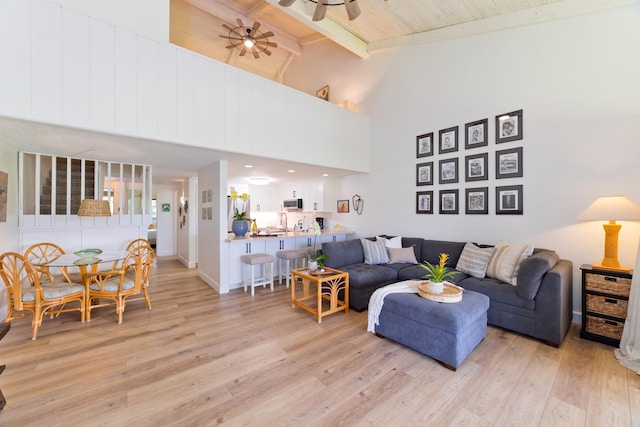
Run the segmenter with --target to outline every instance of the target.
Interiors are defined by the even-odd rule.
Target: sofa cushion
[[[328,260],[324,263],[327,267],[340,269],[342,266],[355,264],[364,262],[364,253],[361,241],[358,239],[354,239],[340,242],[326,242],[322,244],[322,253],[328,257]]]
[[[496,244],[494,253],[488,265],[486,275],[489,277],[497,279],[510,284],[515,285],[514,274],[516,267],[523,258],[526,257],[526,253],[531,254],[533,249],[531,245],[513,245],[507,242],[501,240]]]
[[[402,246],[402,238],[401,236],[391,237],[382,236],[378,236],[377,235],[376,240],[382,240],[387,248],[401,248]]]
[[[517,293],[520,297],[530,300],[534,300],[544,277],[547,272],[556,265],[560,259],[556,252],[547,250],[538,252],[529,257],[522,262],[519,269],[517,283],[516,287]]]
[[[415,256],[415,253],[412,247],[404,248],[397,248],[387,247],[389,258],[388,263],[405,263],[416,264],[418,263]]]
[[[458,261],[466,242],[455,242],[432,240],[428,240],[424,239],[421,253],[422,259],[432,264],[437,264],[441,253],[449,254],[449,258],[447,263],[447,267],[454,268]]]
[[[468,242],[464,247],[456,266],[456,270],[467,274],[471,276],[481,278],[485,277],[488,264],[495,250],[493,247],[481,248],[470,242]]]
[[[421,255],[422,245],[424,239],[422,238],[406,237],[402,237],[402,247],[413,247],[416,259],[419,263],[422,259]]]
[[[516,287],[496,279],[486,277],[484,278],[467,277],[466,279],[460,281],[458,284],[465,289],[481,293],[488,296],[491,300],[491,305],[495,302],[499,302],[506,305],[522,308],[528,310],[535,310],[535,301],[526,299],[521,297],[517,294]]]
[[[349,288],[365,288],[375,284],[397,280],[397,274],[396,270],[385,265],[374,265],[362,263],[343,266],[339,270],[349,273]]]
[[[380,240],[372,241],[368,239],[361,239],[361,241],[364,253],[364,263],[369,264],[386,264],[389,260],[388,254],[386,249],[384,240]]]

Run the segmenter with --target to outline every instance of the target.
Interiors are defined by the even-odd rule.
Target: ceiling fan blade
[[[257,49],[252,49],[252,52],[255,59],[258,59],[259,57],[259,55],[257,51],[255,50]]]
[[[320,21],[325,18],[327,8],[327,4],[322,0],[318,0],[312,19],[312,21]]]
[[[273,37],[274,35],[275,34],[271,31],[267,31],[269,32],[263,33],[255,37],[253,38],[257,40],[264,38]]]
[[[284,7],[287,7],[292,5],[295,1],[296,0],[280,0],[278,4]]]
[[[228,49],[232,49],[237,46],[231,45],[227,45],[226,48]]]
[[[219,35],[220,38],[222,38],[230,40],[234,40],[243,41],[243,38],[236,37],[232,37],[225,35]]]
[[[239,56],[243,56],[245,55],[247,50],[243,47],[243,48],[240,53]]]
[[[243,37],[243,34],[239,33],[236,29],[226,24],[221,25],[226,29],[235,34],[239,36],[239,37]]]
[[[237,22],[239,27],[241,27],[245,28],[245,27],[241,19],[237,18],[236,21]]]
[[[261,25],[258,21],[255,21],[252,28],[251,32],[254,34],[255,34]]]
[[[355,19],[360,15],[361,11],[357,3],[357,0],[345,0],[345,8],[346,8],[349,20],[353,20]]]
[[[269,56],[271,56],[272,52],[265,48],[261,46],[257,45],[256,46],[259,50],[260,48],[260,51],[268,55]]]

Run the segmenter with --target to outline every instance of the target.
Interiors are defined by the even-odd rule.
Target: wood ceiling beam
[[[639,2],[639,0],[565,0],[545,5],[503,14],[487,18],[437,29],[381,41],[369,43],[368,49],[371,54],[388,50],[404,48],[429,43],[465,37],[545,22],[598,12],[603,10],[631,5]]]
[[[255,17],[260,11],[250,10],[247,16],[242,12],[225,4],[218,0],[183,0],[187,3],[204,11],[233,26],[237,26],[236,19],[241,19],[245,25],[250,26],[253,22]],[[259,21],[263,26],[260,30],[264,32],[269,30],[273,31],[275,35],[273,41],[278,42],[278,48],[281,48],[297,56],[301,55],[301,48],[297,41],[282,29],[276,26],[271,24],[268,20],[260,18]],[[220,27],[220,33],[224,32],[224,28]]]
[[[327,17],[320,21],[314,22],[305,12],[304,2],[302,0],[294,2],[290,7],[282,7],[278,5],[278,0],[264,0],[318,32],[324,35],[339,45],[350,51],[361,58],[367,59],[370,55],[367,43],[342,27],[334,21]]]

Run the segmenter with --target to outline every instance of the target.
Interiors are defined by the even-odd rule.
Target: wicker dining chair
[[[60,282],[65,281],[71,283],[82,283],[82,278],[79,272],[70,273],[66,267],[57,267],[61,273],[55,276],[51,271],[50,267],[38,265],[38,264],[49,261],[61,255],[65,254],[65,251],[59,246],[53,243],[45,242],[41,242],[31,246],[24,252],[24,257],[33,263],[36,270],[40,275],[41,280],[46,277],[51,282]]]
[[[51,282],[41,283],[41,274],[30,261],[20,254],[13,252],[8,252],[0,255],[0,275],[7,289],[8,305],[5,321],[9,322],[18,318],[32,318],[32,339],[35,340],[45,314],[56,312],[56,314],[67,312],[80,311],[81,315],[81,321],[85,321],[86,295],[86,287],[81,284],[65,282]],[[74,307],[73,302],[78,302],[80,306]]]
[[[148,290],[148,282],[154,259],[153,251],[146,250],[145,246],[131,247],[127,256],[119,266],[111,271],[91,274],[91,283],[89,287],[87,310],[87,320],[90,320],[91,311],[96,308],[115,305],[118,318],[118,324],[122,323],[124,310],[127,302],[137,300],[145,299],[149,310],[152,308]],[[109,302],[100,302],[105,299]]]

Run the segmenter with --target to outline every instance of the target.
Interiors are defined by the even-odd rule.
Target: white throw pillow
[[[359,240],[361,240],[364,251],[364,262],[367,264],[385,264],[389,261],[387,250],[385,246],[384,241],[380,240],[373,241],[363,238]]]
[[[384,241],[384,245],[388,248],[402,248],[402,238],[401,236],[397,236],[392,238],[386,238],[382,236],[377,236],[375,239]]]
[[[494,253],[495,249],[494,247],[485,248],[481,248],[472,243],[468,242],[463,249],[456,266],[456,270],[478,278],[484,278],[486,274],[488,265],[491,258]]]
[[[412,247],[402,248],[387,248],[389,256],[388,264],[395,263],[405,263],[418,264],[416,259],[414,250],[412,245]]]
[[[504,241],[499,241],[495,247],[495,251],[488,265],[486,276],[497,279],[510,284],[515,285],[514,278],[514,273],[524,253],[531,245],[513,245]]]

